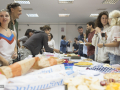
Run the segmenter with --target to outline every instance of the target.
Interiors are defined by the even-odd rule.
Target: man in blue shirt
[[[78,31],[80,35],[78,36],[78,40],[84,42],[84,41],[83,28],[84,27],[80,26],[78,27]],[[79,49],[78,54],[81,56],[83,56],[83,45],[81,44],[79,44]]]

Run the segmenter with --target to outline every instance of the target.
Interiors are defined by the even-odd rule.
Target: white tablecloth
[[[86,68],[87,67],[83,67],[73,66],[73,70],[80,71],[84,70],[85,72]],[[49,89],[45,89],[48,90],[65,90],[65,87],[63,86],[59,86],[57,87],[51,88]],[[80,58],[82,59],[71,59],[71,61],[78,62],[79,62],[84,59],[86,58],[82,57]],[[101,74],[97,76],[93,76],[99,78],[101,80],[103,80],[103,75],[105,74],[101,73],[99,73]],[[93,61],[92,60],[93,65],[97,65],[100,64],[100,63]],[[92,75],[88,75],[86,76],[90,76]]]

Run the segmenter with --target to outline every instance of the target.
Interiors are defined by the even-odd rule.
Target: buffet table
[[[84,71],[85,72],[86,71],[86,67],[73,66],[73,70],[76,71]],[[65,90],[65,86],[63,84],[62,86],[54,87],[55,88],[45,89],[46,90]],[[103,80],[103,75],[105,74],[101,73],[97,76],[90,75],[92,74],[90,73],[86,76],[91,76],[96,77],[102,80]],[[71,59],[71,61],[78,62],[82,61],[82,60],[87,58],[82,57],[80,58],[82,59]],[[97,65],[102,64],[94,61],[93,61],[92,60],[93,65]]]
[[[81,57],[81,59],[70,59],[70,61],[75,61],[71,63],[75,66],[71,66],[73,67],[72,70],[69,68],[66,70],[65,71],[66,66],[63,66],[67,63],[63,64],[59,63],[56,65],[56,64],[49,66],[45,67],[42,69],[31,69],[31,67],[29,67],[30,69],[24,74],[18,76],[12,77],[7,74],[5,74],[9,76],[8,77],[7,84],[5,85],[5,89],[11,90],[15,89],[13,90],[39,90],[39,89],[34,89],[35,88],[40,88],[40,89],[41,90],[65,90],[65,86],[63,84],[66,79],[69,79],[75,77],[76,79],[76,76],[81,77],[83,76],[88,77],[95,78],[95,77],[101,81],[105,79],[102,77],[106,74],[103,74],[107,72],[110,73],[114,70],[113,68],[109,69],[110,68],[105,66],[104,65],[103,63],[99,63],[94,61],[87,61],[87,62],[81,60],[85,59],[84,60],[87,58]],[[46,58],[41,57],[39,61],[41,61],[36,63],[37,64],[42,65],[42,66],[47,64],[45,63],[50,61],[47,60],[51,60],[53,61],[54,59],[58,60],[58,63],[60,60],[64,61],[61,59],[56,59],[56,57]],[[30,65],[29,61],[31,60],[33,63],[31,66],[35,65],[34,62],[35,62],[40,58],[38,57],[34,57],[36,58],[32,58],[25,60],[26,64],[29,64],[28,66],[30,66]],[[79,63],[83,62],[85,62],[85,64],[80,64]],[[19,63],[23,63],[23,61],[19,62]],[[76,62],[80,62],[77,64],[76,66]],[[108,68],[107,70],[103,69],[105,68]],[[88,64],[88,62],[92,63],[90,64]],[[97,67],[95,70],[94,67]],[[75,82],[79,81],[78,80],[77,78],[77,80]],[[69,63],[71,64],[69,61],[68,65]],[[16,65],[15,63],[14,67]],[[85,65],[87,66],[82,66]],[[14,70],[17,71],[19,70]],[[46,62],[44,62],[45,60]],[[16,64],[18,65],[18,63]],[[51,64],[53,64],[52,62]],[[96,90],[98,90],[97,88]],[[24,64],[23,65],[24,67]]]

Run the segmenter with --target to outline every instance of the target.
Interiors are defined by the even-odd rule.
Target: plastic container
[[[118,70],[120,70],[120,65],[119,64],[116,64],[112,65],[112,68],[114,68]]]
[[[65,70],[73,70],[74,63],[63,63],[65,67]]]

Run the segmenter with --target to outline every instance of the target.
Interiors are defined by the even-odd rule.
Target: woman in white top
[[[102,39],[101,32],[106,32],[107,36],[109,34],[110,30],[110,28],[108,22],[108,12],[105,11],[101,12],[97,18],[95,25],[96,26],[95,31],[96,29],[95,34],[92,39],[92,45],[95,46],[95,61],[100,62],[104,62],[109,61],[108,53],[106,51],[106,47],[99,48],[98,45],[100,43],[104,43],[102,42],[106,43],[106,41]]]
[[[17,58],[17,54],[16,41],[16,36],[15,32],[9,29],[8,26],[8,25],[10,21],[10,16],[7,10],[1,10],[0,13],[0,66],[4,66],[7,65],[12,64],[14,58],[15,60]]]
[[[49,47],[54,49],[55,47],[55,41],[53,40],[53,36],[50,32],[48,35],[48,45]]]
[[[115,10],[111,12],[110,11],[109,18],[109,23],[111,26],[111,30],[109,35],[107,35],[107,43],[105,44],[103,43],[99,45],[100,49],[102,47],[107,47],[108,57],[109,55],[110,64],[120,64],[120,46],[119,41],[118,43],[115,39],[115,37],[120,37],[120,11],[116,10]]]

